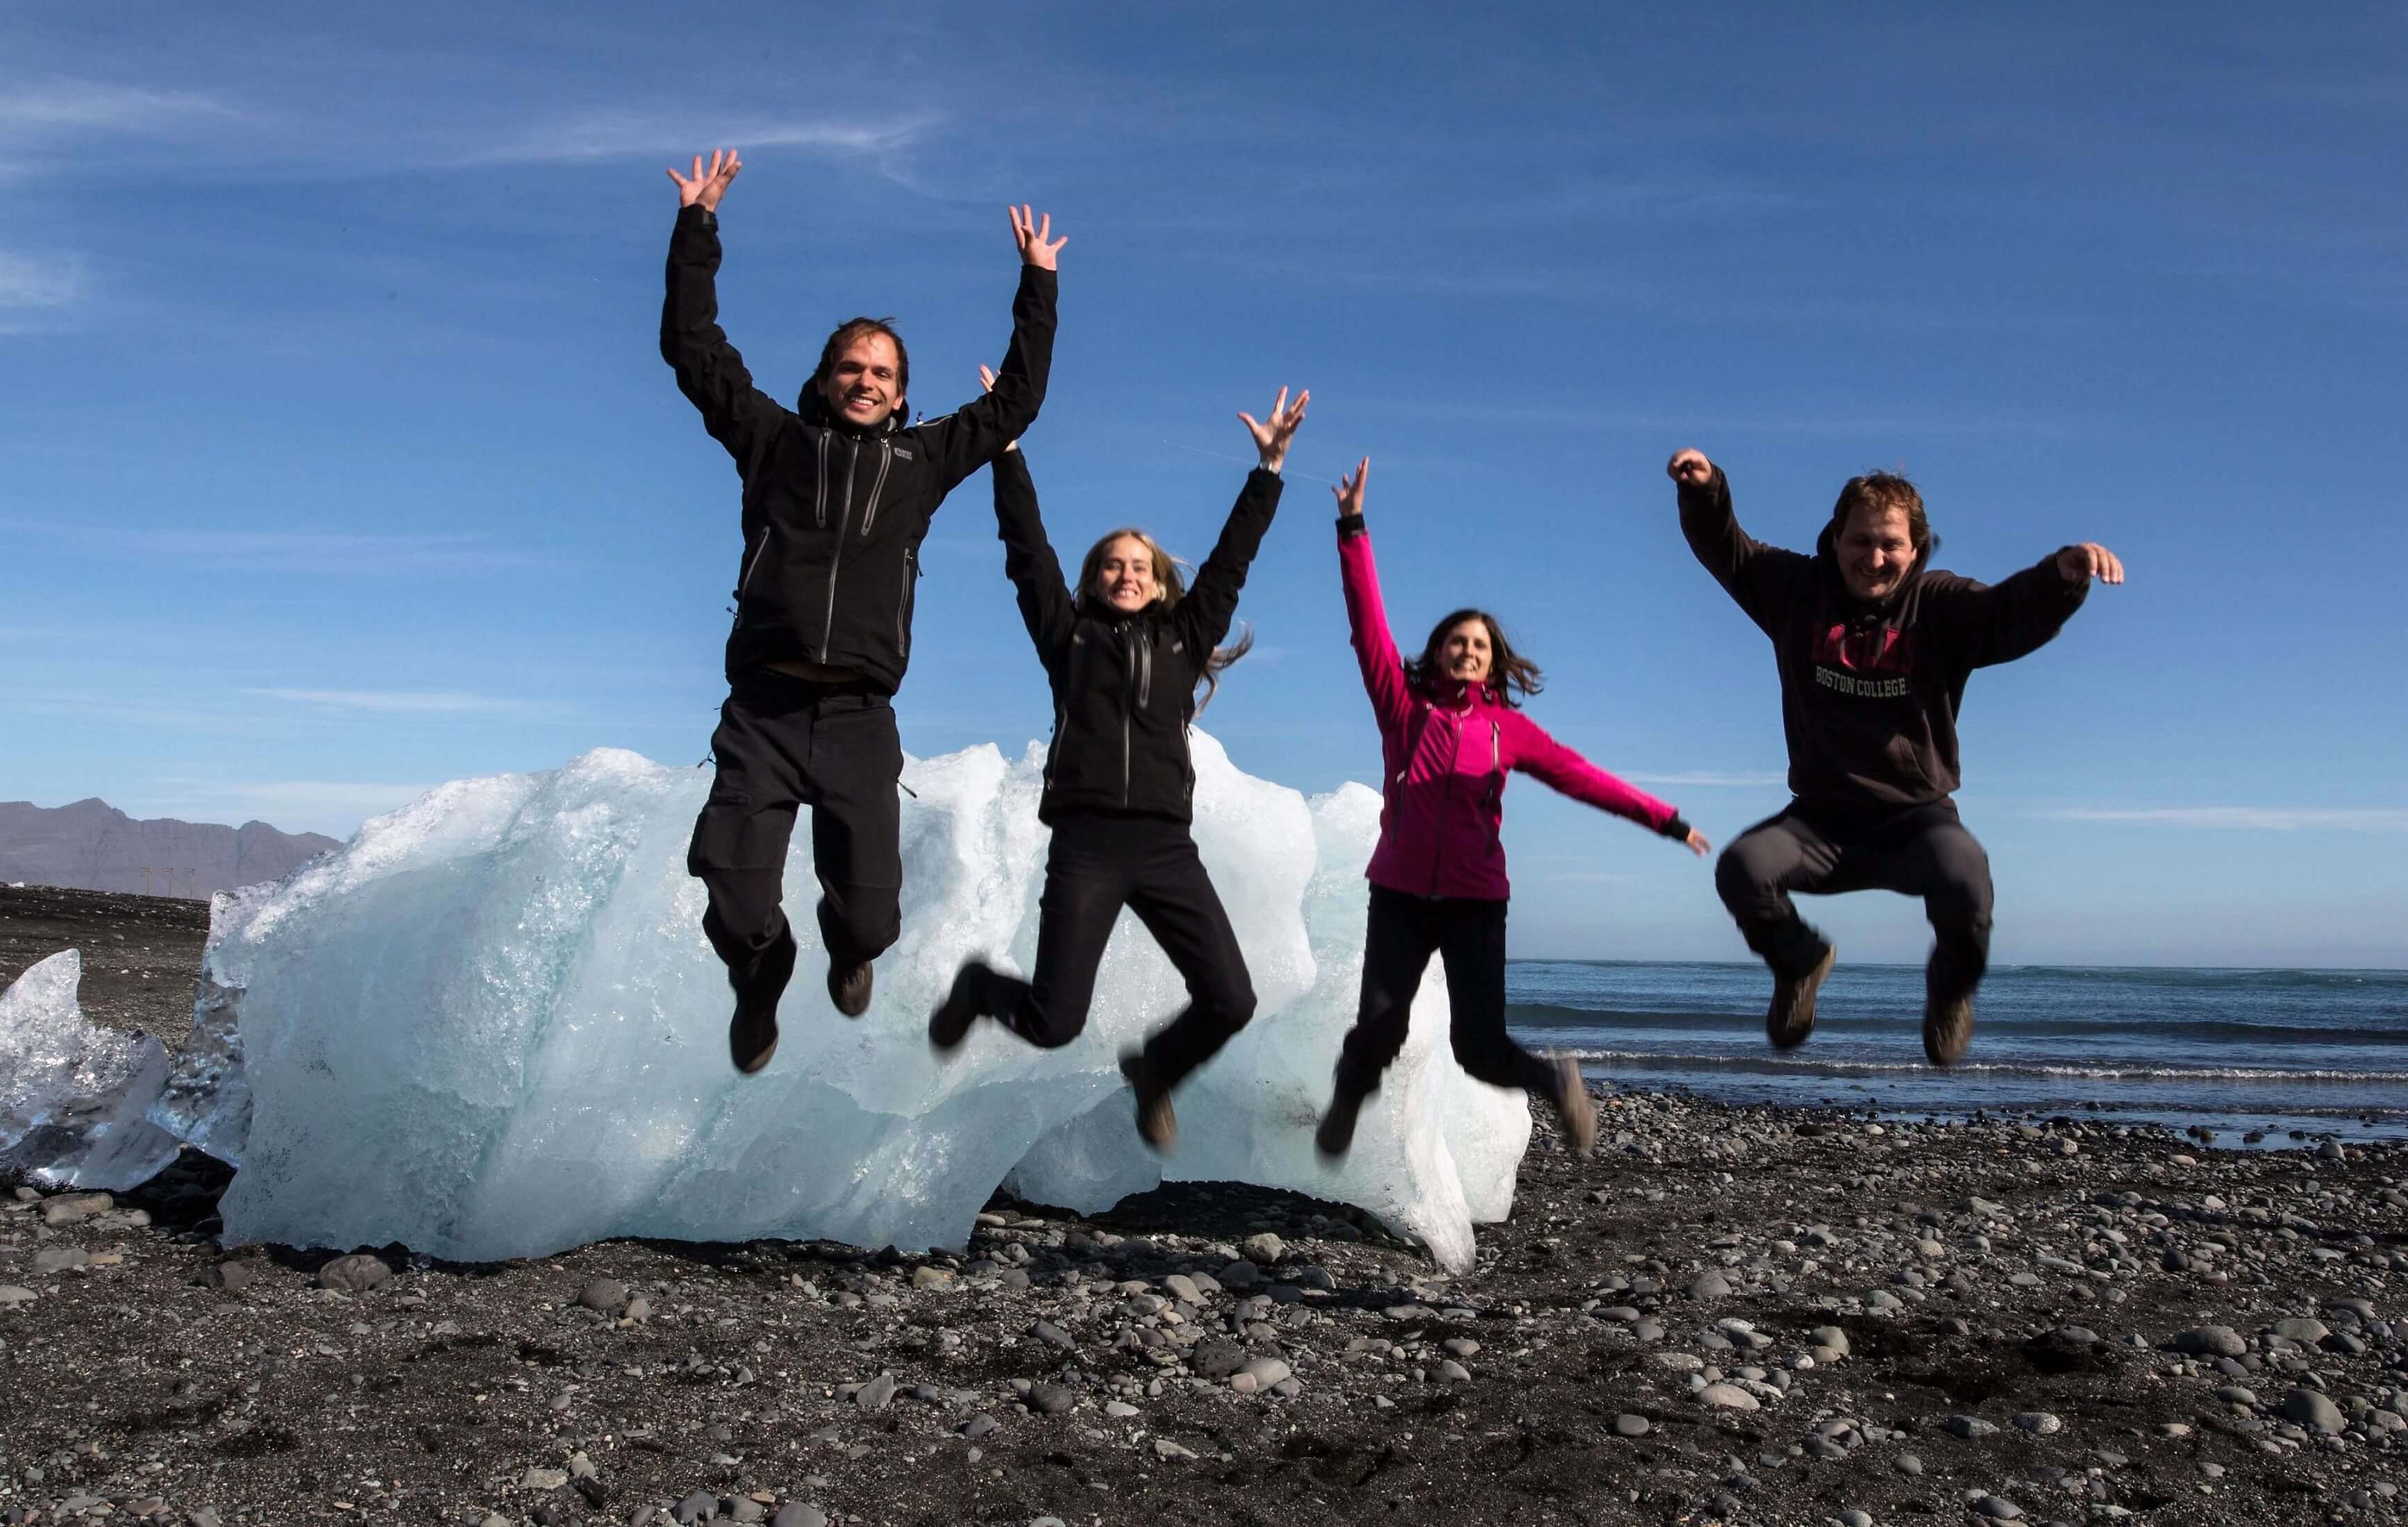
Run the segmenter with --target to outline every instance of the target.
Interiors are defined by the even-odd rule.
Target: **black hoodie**
[[[1022,452],[998,456],[993,469],[998,531],[1025,624],[1045,669],[1056,708],[1039,818],[1050,825],[1066,810],[1156,815],[1189,823],[1195,774],[1186,737],[1206,662],[1229,627],[1250,566],[1272,520],[1283,487],[1279,474],[1258,468],[1250,473],[1215,545],[1183,597],[1167,609],[1158,602],[1132,615],[1069,590],[1043,526],[1035,492]]]
[[[1718,468],[1708,485],[1679,485],[1681,526],[1696,556],[1772,641],[1781,682],[1791,789],[1801,802],[1857,816],[1942,801],[1960,785],[1956,717],[1971,670],[2024,656],[2050,641],[2084,601],[2088,583],[2066,579],[2055,555],[1993,586],[1924,565],[1929,548],[1890,597],[1870,605],[1846,592],[1828,526],[1813,556],[1765,545],[1746,535],[1736,522],[1727,481]]]
[[[771,662],[805,662],[855,669],[885,694],[897,689],[908,665],[919,549],[933,513],[947,493],[1024,432],[1038,415],[1046,390],[1055,324],[1055,274],[1024,264],[1014,302],[1011,342],[992,391],[953,414],[903,428],[896,416],[865,429],[833,417],[816,390],[806,387],[794,412],[760,391],[718,323],[714,282],[722,253],[714,213],[688,206],[677,217],[667,261],[660,350],[711,433],[735,458],[742,485],[743,554],[735,592],[737,613],[724,658],[728,673]]]

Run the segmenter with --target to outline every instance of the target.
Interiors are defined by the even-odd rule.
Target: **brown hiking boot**
[[[752,1074],[767,1067],[779,1043],[778,1004],[792,973],[798,950],[790,934],[762,954],[751,972],[739,978],[731,971],[729,980],[738,999],[729,1031],[731,1059],[740,1073]]]
[[[865,960],[848,965],[832,962],[827,975],[827,986],[831,1001],[840,1014],[848,1017],[859,1017],[870,1003],[874,983],[874,971],[871,962]]]
[[[1596,1112],[1575,1059],[1557,1054],[1552,1059],[1556,1074],[1559,1114],[1568,1146],[1578,1155],[1585,1157],[1592,1153],[1598,1133]]]
[[[1818,988],[1836,960],[1836,947],[1827,944],[1817,962],[1805,974],[1796,976],[1777,974],[1775,992],[1767,1014],[1767,1032],[1770,1042],[1778,1049],[1790,1049],[1805,1042],[1813,1030]]]
[[[1961,1059],[1969,1045],[1973,1025],[1972,1003],[1971,994],[1943,1001],[1928,1000],[1923,1017],[1923,1038],[1928,1059],[1936,1067],[1951,1066]]]
[[[1148,1145],[1159,1152],[1167,1152],[1176,1144],[1177,1121],[1167,1088],[1157,1086],[1141,1050],[1133,1049],[1121,1055],[1119,1069],[1136,1094],[1136,1120],[1138,1131]]]
[[[1336,1159],[1344,1157],[1349,1151],[1355,1131],[1360,1109],[1367,1095],[1349,1091],[1342,1084],[1334,1088],[1331,1102],[1323,1116],[1315,1134],[1315,1149],[1325,1158]]]
[[[971,960],[960,969],[946,999],[932,1013],[928,1026],[928,1037],[932,1046],[941,1052],[949,1052],[963,1043],[972,1026],[984,1010],[983,1000],[993,972],[983,961]]]

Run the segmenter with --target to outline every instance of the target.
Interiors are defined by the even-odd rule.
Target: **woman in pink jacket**
[[[1361,509],[1369,458],[1337,488],[1340,562],[1352,637],[1382,737],[1383,805],[1380,838],[1369,866],[1369,909],[1358,1018],[1343,1043],[1333,1098],[1315,1136],[1319,1151],[1335,1158],[1349,1150],[1361,1104],[1403,1046],[1413,998],[1433,952],[1444,959],[1452,1015],[1451,1042],[1455,1059],[1471,1076],[1553,1101],[1572,1147],[1585,1155],[1595,1141],[1596,1116],[1574,1060],[1544,1060],[1512,1040],[1505,1028],[1505,928],[1509,887],[1499,833],[1506,775],[1518,769],[1568,796],[1632,820],[1704,856],[1710,845],[1668,804],[1596,768],[1522,714],[1516,699],[1540,689],[1538,667],[1512,650],[1493,616],[1473,608],[1455,612],[1436,625],[1418,660],[1403,660],[1389,631]]]

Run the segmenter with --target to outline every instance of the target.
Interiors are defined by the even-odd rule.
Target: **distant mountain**
[[[92,890],[204,899],[214,891],[280,880],[319,854],[339,846],[337,840],[316,833],[288,834],[255,820],[236,828],[170,819],[136,820],[94,797],[57,808],[41,808],[25,801],[0,802],[0,881]]]

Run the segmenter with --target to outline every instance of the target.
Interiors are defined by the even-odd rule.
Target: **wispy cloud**
[[[54,260],[40,260],[22,254],[0,251],[0,308],[60,308],[77,301],[85,292],[85,281],[77,265]]]
[[[264,687],[247,689],[245,693],[270,699],[336,709],[407,714],[484,714],[519,713],[548,707],[506,698],[454,691],[358,691]]]
[[[1757,788],[1780,785],[1784,783],[1785,775],[1776,772],[1728,772],[1689,771],[1659,773],[1632,773],[1623,776],[1632,783],[1649,785],[1703,787]]]
[[[248,114],[212,96],[196,93],[163,91],[74,79],[55,79],[0,90],[0,136],[20,137],[67,133],[152,133],[168,126],[198,121],[240,121]]]
[[[688,154],[696,144],[734,147],[739,151],[768,148],[803,148],[878,159],[910,150],[934,128],[936,118],[919,118],[875,128],[842,122],[750,118],[728,119],[698,115],[676,119],[638,114],[592,114],[531,124],[494,145],[480,148],[465,155],[468,163],[510,164],[588,161],[621,157]]]
[[[298,780],[287,781],[239,781],[166,778],[156,781],[155,794],[118,805],[135,814],[236,824],[258,819],[285,831],[314,831],[347,838],[366,817],[392,811],[429,792],[433,784]]]
[[[2229,829],[2286,831],[2315,829],[2358,832],[2408,832],[2408,808],[2297,808],[2238,806],[2130,809],[2108,808],[2057,808],[2035,812],[2029,814],[2050,820]]]
[[[550,560],[534,552],[499,546],[485,535],[462,533],[405,535],[331,532],[240,531],[189,528],[150,528],[0,517],[0,529],[53,538],[115,559],[132,554],[274,571],[385,573],[434,570],[486,571],[524,567]]]

